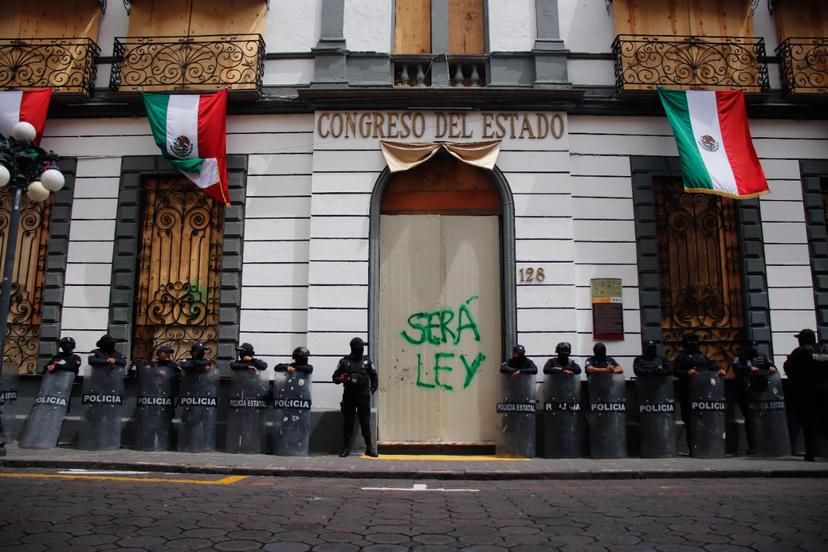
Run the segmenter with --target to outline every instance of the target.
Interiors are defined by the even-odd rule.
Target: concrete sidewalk
[[[653,459],[631,458],[618,460],[552,459],[511,460],[480,456],[411,456],[383,455],[376,459],[353,455],[347,459],[334,456],[314,456],[302,458],[219,453],[140,452],[128,449],[109,451],[84,451],[63,447],[47,450],[25,450],[14,444],[7,446],[8,456],[0,458],[0,468],[32,467],[64,469],[72,468],[275,476],[398,479],[456,479],[479,480],[528,479],[623,479],[680,478],[771,477],[828,478],[828,462],[805,462],[799,457],[775,458],[736,457],[713,460],[704,460],[682,457],[671,459]]]

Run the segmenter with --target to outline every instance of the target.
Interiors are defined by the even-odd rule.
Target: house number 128
[[[519,271],[520,283],[543,282],[545,278],[544,269],[543,267],[532,268],[532,267],[518,269]]]

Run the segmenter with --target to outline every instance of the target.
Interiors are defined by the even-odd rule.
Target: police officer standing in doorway
[[[377,373],[369,357],[363,355],[364,351],[364,342],[360,337],[354,337],[350,343],[351,353],[341,359],[332,377],[334,384],[343,384],[344,388],[341,406],[343,417],[343,447],[340,457],[347,457],[350,453],[354,422],[354,415],[357,414],[366,448],[366,455],[373,457],[378,457],[376,450],[372,445],[370,423],[370,405],[371,397],[376,391],[378,387],[378,380]]]
[[[783,366],[791,384],[790,403],[791,409],[804,434],[806,461],[813,461],[818,451],[818,441],[820,428],[824,436],[828,434],[828,373],[828,350],[817,343],[815,331],[809,329],[804,329],[795,335],[800,345],[789,354]]]
[[[513,377],[519,377],[523,375],[535,375],[538,371],[537,367],[533,361],[525,356],[525,348],[518,344],[513,347],[512,357],[507,361],[502,363],[500,367],[500,373],[510,375]]]

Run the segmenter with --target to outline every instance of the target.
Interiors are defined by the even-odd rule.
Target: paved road
[[[625,552],[643,550],[676,551],[739,551],[828,550],[828,479],[747,479],[584,481],[413,481],[254,477],[238,478],[205,475],[117,474],[69,474],[46,470],[0,470],[0,550],[186,550],[190,549],[299,551],[404,550],[572,550]]]

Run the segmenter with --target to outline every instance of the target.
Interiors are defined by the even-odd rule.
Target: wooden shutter
[[[3,0],[3,14],[0,18],[0,38],[89,38],[97,41],[101,13],[99,4],[94,0]]]
[[[7,321],[7,336],[4,346],[4,363],[17,363],[19,372],[25,374],[36,374],[42,299],[51,199],[41,203],[32,202],[24,193],[17,240],[10,309]],[[8,188],[0,192],[0,275],[4,268],[12,195]]]
[[[431,0],[395,0],[395,54],[425,54],[431,52]]]
[[[264,20],[267,10],[267,4],[262,0],[192,0],[191,11],[188,34],[193,35],[230,35],[251,33],[263,34]]]
[[[149,179],[144,185],[145,196],[135,315],[135,326],[132,357],[144,361],[150,360],[159,346],[166,344],[175,349],[175,359],[185,355],[193,341],[202,341],[207,347],[209,356],[215,356],[216,352],[223,221],[223,207],[184,178]]]
[[[777,3],[774,14],[778,35],[779,43],[791,37],[812,38],[823,38],[828,37],[828,4],[823,0],[783,0]]]
[[[613,7],[616,34],[677,35],[717,36],[752,36],[753,32],[752,15],[749,2],[745,0],[614,0]]]
[[[684,333],[695,332],[700,336],[703,351],[721,368],[728,369],[732,358],[739,353],[744,330],[744,317],[741,257],[737,226],[736,201],[709,194],[684,193],[680,180],[662,179],[654,182],[657,217],[657,234],[662,306],[663,347],[667,357],[672,358],[681,348],[681,340]]]
[[[192,0],[136,0],[132,5],[129,21],[128,33],[131,37],[154,36],[184,36],[188,35],[191,4]]]
[[[483,0],[449,0],[448,11],[449,43],[448,54],[481,54],[485,52],[484,37],[484,5]]]

